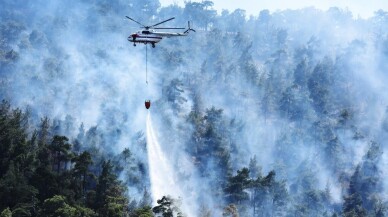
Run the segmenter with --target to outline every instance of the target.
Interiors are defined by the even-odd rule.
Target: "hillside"
[[[0,160],[0,216],[150,216],[163,213],[167,216],[347,216],[385,216],[387,212],[388,183],[387,179],[388,97],[388,12],[379,10],[369,19],[356,18],[346,9],[334,8],[324,11],[312,8],[271,12],[267,10],[258,11],[256,16],[247,16],[243,10],[216,12],[211,1],[187,2],[184,7],[173,5],[162,8],[158,0],[70,1],[15,1],[1,0],[0,17]],[[147,44],[147,85],[146,80],[146,47],[142,43],[134,47],[126,38],[140,27],[124,17],[127,15],[148,25],[176,17],[164,26],[185,27],[189,19],[195,31],[185,37],[165,38],[153,48]],[[144,100],[152,100],[150,110],[144,108]]]

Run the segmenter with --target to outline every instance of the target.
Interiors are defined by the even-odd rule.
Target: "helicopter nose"
[[[139,36],[135,33],[133,34],[132,34],[128,37],[128,41],[132,41],[131,42],[136,40],[136,37]]]

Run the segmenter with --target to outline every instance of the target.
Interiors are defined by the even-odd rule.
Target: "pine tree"
[[[126,211],[127,199],[123,195],[123,191],[124,193],[123,187],[117,177],[113,172],[113,166],[110,160],[103,162],[101,175],[98,178],[98,183],[96,187],[96,193],[94,205],[94,209],[98,211],[99,215],[106,216],[115,216],[119,217],[128,211]]]
[[[40,216],[55,217],[74,217],[78,216],[89,217],[95,217],[96,215],[93,211],[87,208],[78,206],[74,207],[68,204],[65,197],[61,195],[56,195],[53,197],[45,200],[42,206],[42,210],[40,212]]]
[[[141,208],[139,208],[133,211],[130,215],[130,217],[154,217],[152,210],[153,209],[149,206],[141,206]]]
[[[87,185],[87,181],[88,177],[92,177],[92,175],[89,171],[89,167],[93,162],[90,153],[86,151],[84,151],[84,152],[74,158],[73,160],[75,164],[74,166],[73,173],[76,177],[78,177],[77,181],[81,184],[79,184],[81,190],[80,195],[81,196],[85,196]]]
[[[52,141],[49,147],[52,152],[53,158],[54,158],[54,162],[56,162],[56,169],[58,174],[60,173],[61,167],[61,163],[65,163],[63,164],[66,165],[66,163],[72,159],[71,146],[72,145],[68,143],[69,139],[67,137],[63,136],[56,136],[58,135],[54,136]]]
[[[233,203],[239,205],[243,205],[241,204],[245,202],[243,201],[248,201],[249,197],[248,193],[245,190],[250,186],[251,182],[251,180],[249,176],[249,170],[246,168],[241,169],[243,170],[238,170],[236,176],[233,176],[228,179],[227,185],[225,191],[225,193],[228,203]]]

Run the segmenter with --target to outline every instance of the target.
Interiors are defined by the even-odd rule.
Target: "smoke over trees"
[[[229,216],[385,216],[387,212],[387,150],[388,126],[387,121],[388,13],[381,9],[368,19],[356,18],[346,9],[334,8],[324,11],[312,8],[271,12],[267,10],[258,11],[256,16],[247,16],[244,10],[218,12],[214,10],[212,1],[186,2],[184,6],[173,5],[162,7],[158,0],[72,1],[2,1],[0,11],[0,99],[4,100],[0,106],[0,216],[153,216],[153,211],[162,215]],[[144,99],[153,101],[151,110],[159,139],[174,172],[175,181],[182,191],[180,198],[154,198],[148,165]],[[148,52],[149,85],[145,85],[145,46],[134,47],[125,39],[139,27],[126,21],[125,14],[148,25],[172,17],[177,17],[165,26],[183,27],[189,19],[196,32],[182,38],[165,38]],[[186,213],[188,204],[196,213]]]

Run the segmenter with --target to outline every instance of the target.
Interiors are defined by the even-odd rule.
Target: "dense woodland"
[[[387,152],[388,126],[388,12],[379,9],[371,18],[360,18],[345,9],[334,8],[324,11],[313,8],[272,12],[264,9],[251,16],[246,15],[244,10],[214,11],[212,1],[186,2],[184,6],[173,5],[162,8],[158,0],[42,1],[0,0],[0,154],[0,217],[21,216],[189,216],[208,217],[212,216],[253,217],[276,216],[379,217],[388,215],[388,156]],[[175,195],[175,188],[161,198],[154,198],[147,149],[144,100],[152,100],[151,110],[160,141],[173,170],[173,179],[183,195]],[[177,17],[168,26],[180,27],[190,20],[197,31],[187,37],[163,39],[155,48],[148,47],[149,85],[145,84],[145,45],[134,46],[125,39],[138,27],[124,18],[126,14],[149,25],[171,17]]]

